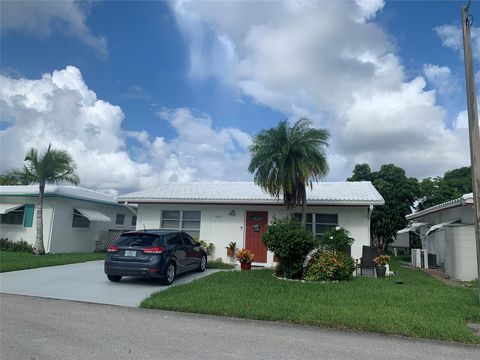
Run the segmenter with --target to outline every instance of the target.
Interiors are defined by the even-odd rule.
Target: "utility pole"
[[[469,8],[472,0],[469,0],[468,4],[462,7],[461,16],[462,22],[464,49],[464,56],[466,83],[467,103],[470,147],[471,163],[472,181],[475,218],[475,229],[478,279],[480,277],[480,173],[480,135],[478,119],[477,104],[476,96],[472,52],[470,29],[472,25],[472,18],[469,14]]]

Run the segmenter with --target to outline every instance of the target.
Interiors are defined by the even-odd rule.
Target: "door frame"
[[[244,235],[244,248],[246,248],[247,244],[247,233],[248,231],[247,227],[248,219],[248,213],[265,213],[266,215],[266,221],[265,225],[268,226],[269,222],[269,211],[267,210],[253,210],[249,209],[251,210],[245,210],[244,221],[244,230],[245,228]],[[269,251],[266,247],[262,241],[262,245],[265,246],[266,252],[265,259],[264,263],[263,261],[254,261],[254,263],[264,264],[268,263],[268,253]]]

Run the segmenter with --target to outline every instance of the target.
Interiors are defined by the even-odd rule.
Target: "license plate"
[[[125,256],[130,256],[135,257],[136,255],[136,251],[130,250],[125,250]]]

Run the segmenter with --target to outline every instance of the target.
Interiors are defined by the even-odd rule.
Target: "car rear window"
[[[124,234],[117,240],[116,244],[120,246],[149,246],[156,245],[160,242],[161,238],[160,236],[149,234]]]

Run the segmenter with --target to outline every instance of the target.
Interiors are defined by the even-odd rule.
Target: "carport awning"
[[[89,220],[91,221],[106,222],[110,222],[111,220],[109,217],[98,211],[90,209],[75,208],[75,209]]]
[[[444,226],[459,222],[460,222],[460,219],[455,220],[449,221],[443,223],[437,224],[433,226],[427,231],[426,236],[430,235],[430,234],[443,228]]]
[[[409,232],[412,231],[413,231],[422,226],[428,225],[427,223],[421,222],[415,222],[413,223],[407,227],[398,231],[396,235]]]
[[[25,205],[26,204],[0,204],[0,214],[5,214],[19,208]]]

